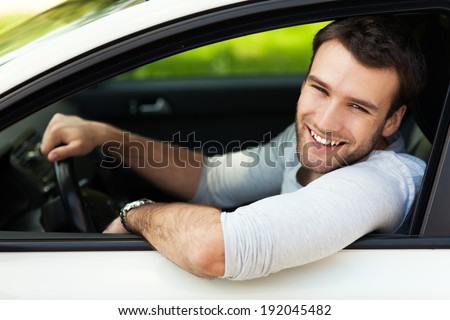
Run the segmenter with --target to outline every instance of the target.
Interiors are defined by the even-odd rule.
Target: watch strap
[[[120,211],[120,220],[124,229],[131,233],[133,232],[130,228],[128,224],[127,219],[128,212],[134,209],[147,204],[154,203],[156,203],[154,201],[144,198],[143,199],[137,200],[129,203],[124,206]]]

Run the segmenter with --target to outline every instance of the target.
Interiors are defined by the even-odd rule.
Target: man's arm
[[[172,261],[184,269],[196,275],[203,277],[215,277],[224,275],[224,244],[220,218],[221,213],[218,209],[208,206],[180,203],[163,204],[153,203],[133,209],[127,214],[127,226],[134,232],[143,236],[160,252]],[[105,231],[105,233],[127,233],[121,223],[120,219],[116,219]]]
[[[195,152],[190,150],[125,132],[119,129],[104,123],[93,121],[88,121],[75,116],[67,116],[57,113],[50,122],[43,136],[41,151],[52,161],[61,160],[69,157],[85,155],[97,147],[102,147],[102,151],[108,156],[112,156],[120,161],[122,165],[129,167],[162,189],[186,200],[190,199],[194,196],[198,183],[202,166],[203,156],[201,152]]]

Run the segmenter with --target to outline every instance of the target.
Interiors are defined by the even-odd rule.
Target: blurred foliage
[[[10,14],[6,16],[1,16],[0,19],[0,34],[2,34],[20,24],[29,18],[30,18],[30,14],[20,13],[16,13],[14,14]]]
[[[121,80],[130,79],[142,79],[154,77],[189,76],[253,75],[264,74],[294,74],[305,73],[308,68],[312,53],[312,40],[317,31],[324,27],[329,22],[323,22],[275,30],[251,35],[229,40],[195,49],[140,67],[116,77]]]
[[[75,28],[111,13],[145,1],[143,0],[68,0],[42,13],[27,19],[23,16],[14,15],[12,16],[0,16],[0,56],[19,48],[33,41],[59,29],[66,26]]]

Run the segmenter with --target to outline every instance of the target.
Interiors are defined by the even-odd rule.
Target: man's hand
[[[69,157],[85,155],[91,152],[96,147],[102,143],[102,139],[106,126],[98,122],[90,121],[85,120],[76,116],[68,116],[61,114],[55,114],[49,123],[44,133],[41,148],[41,152],[46,155],[49,161],[63,160]]]
[[[104,233],[109,233],[124,234],[129,232],[123,227],[120,218],[116,218],[103,232]]]

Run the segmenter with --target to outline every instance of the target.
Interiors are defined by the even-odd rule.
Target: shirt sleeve
[[[391,151],[373,155],[369,160],[333,171],[312,182],[308,186],[291,193],[273,196],[239,208],[233,213],[223,212],[221,216],[225,247],[225,278],[241,280],[264,276],[283,269],[305,264],[325,257],[340,250],[367,233],[378,231],[385,233],[393,232],[399,227],[410,208],[420,183],[424,169],[424,164],[406,158],[402,159]]]
[[[276,137],[268,143],[260,145],[245,150],[207,158],[203,166],[199,184],[192,202],[213,205],[222,208],[232,208],[280,193],[286,161],[292,162],[294,159],[288,159],[296,153],[291,150],[287,151],[288,148],[296,148],[296,144],[294,124],[292,124]]]

